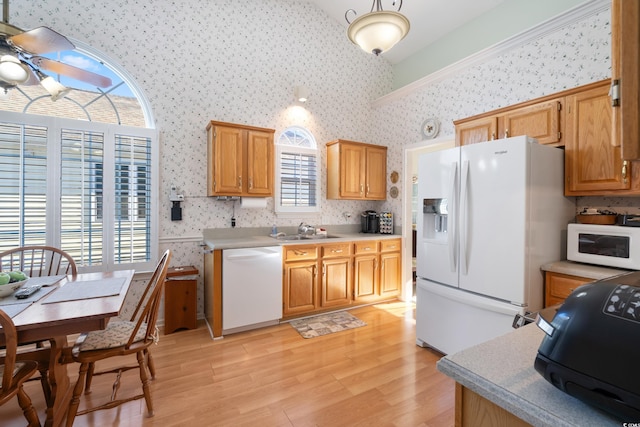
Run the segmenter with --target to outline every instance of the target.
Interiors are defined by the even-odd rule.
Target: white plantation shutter
[[[31,126],[13,123],[0,123],[0,251],[19,246],[32,245],[43,245],[46,241],[45,229],[46,224],[47,182],[47,128],[40,126]]]
[[[103,261],[104,248],[103,239],[104,224],[103,209],[103,194],[104,134],[100,132],[90,132],[79,130],[62,130],[61,161],[61,213],[60,218],[61,248],[72,255],[78,265],[101,265]]]
[[[280,202],[282,206],[291,207],[314,207],[316,204],[316,193],[317,160],[315,154],[309,154],[285,152],[283,148],[280,158]]]
[[[0,251],[18,246],[38,244],[58,247],[70,253],[82,271],[93,271],[131,268],[150,270],[157,255],[157,202],[158,158],[157,135],[154,130],[41,116],[2,112],[0,116]]]
[[[319,174],[317,146],[312,134],[304,128],[292,127],[285,129],[277,142],[277,163],[276,167],[278,184],[276,188],[276,213],[310,213],[319,212]]]

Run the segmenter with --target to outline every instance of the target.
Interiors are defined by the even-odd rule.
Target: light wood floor
[[[198,329],[161,336],[158,346],[152,348],[158,376],[151,384],[156,416],[148,418],[143,400],[130,402],[117,408],[77,417],[75,426],[256,426],[260,427],[281,426],[452,426],[454,422],[454,381],[437,371],[435,365],[441,355],[415,345],[415,310],[413,305],[397,302],[353,309],[349,311],[368,324],[364,327],[311,339],[303,339],[289,324],[285,324],[227,336],[222,340],[211,341],[207,327],[202,323]],[[9,427],[27,425],[15,400],[0,408],[0,426]],[[92,393],[87,397],[97,400],[110,394],[112,376],[100,376],[95,379]],[[44,419],[42,394],[38,382],[29,382],[26,389],[34,401],[40,415]],[[123,396],[134,386],[138,391],[139,379],[135,370],[123,374],[123,384],[118,394]],[[75,378],[78,366],[70,364],[70,371]]]

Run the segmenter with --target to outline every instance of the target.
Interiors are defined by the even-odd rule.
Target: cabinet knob
[[[509,136],[509,131],[507,128],[505,131],[505,138],[508,138]]]
[[[622,178],[625,184],[627,182],[627,178],[628,162],[626,159],[624,162],[623,160],[622,171]]]
[[[253,182],[251,176],[249,179],[249,189],[253,189]]]
[[[334,253],[341,253],[344,251],[341,249],[332,249],[331,252]]]
[[[242,186],[242,177],[240,176],[238,176],[238,188],[241,188]]]
[[[362,183],[360,186],[360,194],[363,194],[364,190],[364,186]]]

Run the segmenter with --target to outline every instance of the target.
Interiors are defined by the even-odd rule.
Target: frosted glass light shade
[[[377,11],[368,13],[357,18],[351,23],[347,31],[349,39],[355,44],[359,45],[364,51],[377,55],[390,49],[407,35],[410,28],[410,24],[407,18],[403,15],[397,12],[389,11]]]
[[[50,93],[52,101],[56,101],[66,96],[72,89],[66,87],[51,77],[49,76],[40,81],[40,84]]]
[[[20,84],[26,82],[29,78],[29,72],[25,65],[20,62],[17,58],[11,55],[5,55],[0,58],[0,79],[12,85]]]

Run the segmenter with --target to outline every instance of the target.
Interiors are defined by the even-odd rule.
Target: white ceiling
[[[409,33],[403,40],[390,50],[381,55],[394,64],[395,64],[414,54],[443,36],[504,2],[506,0],[405,0],[402,5],[401,12],[409,19],[411,26]],[[369,12],[374,2],[370,0],[299,0],[313,3],[346,28],[348,25],[345,19],[345,12],[350,9],[354,9],[359,16]],[[396,10],[399,4],[398,0],[395,7],[392,0],[382,0],[383,10]],[[354,16],[351,12],[348,19],[353,20]]]

